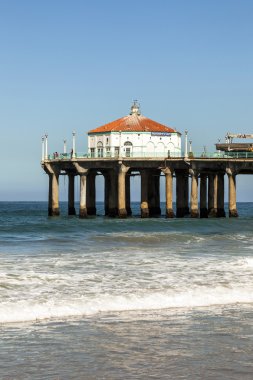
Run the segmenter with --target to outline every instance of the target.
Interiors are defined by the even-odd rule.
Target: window
[[[90,151],[91,153],[91,157],[94,158],[95,156],[95,148],[91,148]]]
[[[124,144],[125,148],[126,146],[125,151],[125,155],[126,157],[130,157],[131,155],[132,147],[132,143],[130,141],[126,141]]]
[[[119,155],[119,147],[115,147],[115,157],[118,157]]]
[[[102,142],[98,142],[97,145],[97,147],[98,157],[101,158],[103,157],[103,146]]]

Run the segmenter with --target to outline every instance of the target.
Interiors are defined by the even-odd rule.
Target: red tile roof
[[[90,134],[96,133],[115,132],[160,132],[175,133],[176,130],[161,124],[146,117],[137,113],[133,113],[129,115],[121,118],[99,127],[88,132]]]

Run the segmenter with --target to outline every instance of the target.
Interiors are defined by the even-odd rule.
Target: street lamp
[[[46,132],[45,137],[45,153],[44,151],[45,155],[45,159],[48,159],[48,135]]]
[[[185,130],[185,152],[184,157],[187,158],[188,158],[188,140],[187,142],[188,136],[188,130]]]
[[[43,135],[42,137],[42,161],[44,161],[45,155],[45,139]]]
[[[192,140],[189,140],[189,153],[192,153]]]
[[[74,130],[72,133],[72,156],[71,158],[76,156],[76,133]]]

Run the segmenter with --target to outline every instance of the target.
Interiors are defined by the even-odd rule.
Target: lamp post
[[[42,137],[42,163],[44,161],[45,155],[45,142],[44,144],[45,139],[43,135]]]
[[[66,146],[67,141],[65,138],[64,140],[63,143],[64,141],[64,146],[63,153],[66,154],[67,152],[67,144]]]
[[[188,158],[188,130],[185,130],[185,152],[184,157],[187,158]]]
[[[192,140],[189,140],[189,153],[192,153]]]
[[[76,156],[76,133],[74,130],[72,133],[72,158]]]
[[[45,159],[48,159],[48,135],[46,132],[45,137],[45,152],[44,150],[45,155]]]

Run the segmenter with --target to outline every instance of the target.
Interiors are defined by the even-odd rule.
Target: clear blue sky
[[[47,200],[47,177],[40,168],[41,148],[41,136],[48,131],[50,151],[62,151],[64,137],[71,143],[71,133],[74,128],[77,133],[77,150],[86,151],[86,131],[128,114],[132,99],[139,99],[143,115],[182,131],[188,129],[195,150],[201,150],[204,144],[212,151],[218,138],[224,138],[227,131],[253,133],[253,51],[252,47],[253,33],[253,0],[188,0],[90,1],[78,0],[66,1],[0,0],[0,97],[1,159],[0,200]],[[253,200],[252,192],[253,176],[238,180],[239,200]]]

